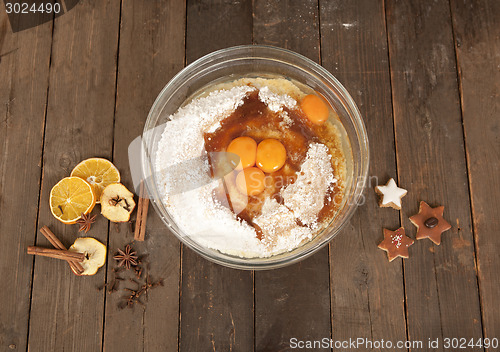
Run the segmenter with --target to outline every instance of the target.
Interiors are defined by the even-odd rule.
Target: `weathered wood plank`
[[[411,340],[422,340],[449,337],[478,338],[482,336],[477,281],[474,262],[474,254],[463,134],[458,91],[449,2],[444,0],[435,2],[421,1],[387,1],[387,19],[396,137],[399,182],[409,190],[402,213],[404,226],[412,236],[416,232],[408,217],[418,212],[419,200],[425,200],[432,206],[445,205],[444,217],[453,225],[453,229],[443,234],[442,244],[438,246],[427,240],[418,241],[412,248],[412,259],[405,261],[405,289],[407,300],[408,335]]]
[[[350,223],[330,244],[330,257],[332,300],[332,318],[333,340],[340,341],[361,337],[376,340],[404,341],[406,337],[403,281],[401,259],[389,263],[385,253],[376,247],[382,238],[382,227],[393,229],[399,227],[399,213],[393,209],[379,208],[373,187],[378,184],[385,184],[390,177],[396,178],[395,154],[390,82],[385,21],[385,11],[383,2],[367,0],[355,2],[335,1],[320,1],[321,20],[322,60],[324,66],[337,77],[351,94],[359,108],[368,132],[370,144],[370,177],[362,202]]]
[[[111,158],[113,139],[113,123],[120,6],[120,0],[100,1],[83,1],[71,11],[55,20],[49,87],[49,92],[43,160],[43,174],[38,226],[48,225],[67,247],[71,245],[77,236],[81,236],[76,225],[71,226],[60,223],[51,215],[49,207],[49,193],[54,184],[69,174],[74,166],[83,159],[96,156]],[[46,258],[35,258],[35,264],[29,336],[29,351],[99,350],[102,343],[102,330],[104,306],[104,291],[98,292],[96,287],[104,282],[105,270],[101,269],[97,274],[91,277],[78,277],[70,272],[67,263]],[[106,244],[108,224],[103,217],[99,217],[88,234]],[[50,245],[43,236],[38,236],[36,245],[45,246]],[[99,206],[93,212],[99,213]]]
[[[328,249],[324,248],[313,256],[297,264],[283,268],[255,273],[255,342],[257,351],[268,351],[287,350],[290,346],[290,339],[295,337],[299,340],[319,340],[330,335],[330,303]],[[318,11],[317,1],[267,1],[255,0],[253,11],[253,35],[255,43],[280,46],[297,52],[308,57],[316,62],[320,62]]]
[[[500,196],[500,180],[499,176],[500,162],[499,114],[500,110],[500,2],[491,0],[468,2],[451,0],[451,7],[454,26],[455,43],[459,72],[459,78],[466,147],[468,157],[469,177],[472,206],[473,223],[476,243],[477,267],[479,278],[483,326],[485,337],[491,338],[500,336],[500,299],[498,295],[500,284],[500,236],[500,207],[496,201]]]
[[[220,0],[216,1],[206,0],[187,0],[187,20],[186,43],[186,58],[189,63],[213,51],[236,45],[251,44],[252,36],[252,19],[251,15],[252,7],[251,1],[245,0],[236,2],[229,0]]]
[[[0,351],[8,350],[9,346],[18,350],[26,350],[30,301],[33,257],[26,255],[26,247],[33,244],[37,230],[36,220],[40,187],[41,162],[49,70],[49,66],[52,36],[52,21],[25,31],[13,34],[9,24],[7,15],[2,6],[0,13],[0,191],[0,215],[3,219],[0,223],[0,275],[4,288],[0,292]]]
[[[180,351],[224,351],[228,350],[253,351],[254,330],[253,325],[253,278],[251,272],[230,269],[211,263],[199,256],[183,245],[182,256],[182,269]],[[201,1],[188,1],[187,8],[186,57],[188,63],[214,50],[241,44],[250,44],[252,39],[252,19],[251,1]]]
[[[293,50],[307,57],[318,63],[320,59],[319,18],[317,1],[308,0],[301,2],[286,0],[279,0],[269,1],[255,0],[253,6],[253,39],[255,44],[259,44],[272,45]]]
[[[117,94],[115,121],[113,162],[121,171],[122,181],[129,189],[133,189],[128,160],[128,145],[142,132],[148,112],[157,95],[170,78],[184,67],[185,1],[156,0],[144,2],[127,1],[123,2],[119,48]],[[164,279],[164,286],[156,288],[148,294],[148,299],[143,298],[146,307],[137,306],[132,309],[119,309],[118,305],[123,299],[123,287],[135,289],[135,285],[128,282],[120,282],[118,287],[119,291],[106,295],[104,351],[176,351],[178,346],[180,250],[179,240],[169,232],[151,207],[148,218],[145,242],[134,242],[133,247],[141,255],[148,255],[145,259],[149,264],[152,280]],[[110,254],[108,261],[108,281],[112,282],[114,274],[110,271],[117,266],[112,256],[117,250],[133,240],[128,224],[122,224],[117,228],[111,225],[109,238]],[[142,279],[137,281],[144,282],[146,274],[145,269]],[[137,169],[141,165],[129,165]]]

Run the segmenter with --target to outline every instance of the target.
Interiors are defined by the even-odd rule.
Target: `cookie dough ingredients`
[[[400,211],[401,207],[401,199],[407,194],[407,190],[398,187],[396,183],[392,177],[385,186],[375,186],[375,192],[380,195],[379,207],[391,207]]]
[[[230,164],[234,167],[238,167],[239,169],[254,166],[256,161],[257,144],[253,138],[243,136],[234,139],[228,146],[226,152],[234,154],[238,156],[237,158],[228,157]]]
[[[287,153],[285,148],[281,142],[275,139],[270,138],[264,140],[259,143],[257,147],[256,160],[257,166],[263,171],[269,173],[278,171],[285,164],[286,160]]]
[[[96,200],[90,184],[78,177],[66,177],[57,183],[51,190],[49,198],[50,209],[54,217],[65,224],[75,224],[82,214],[90,213],[95,206]]]
[[[451,226],[443,217],[444,206],[440,206],[435,208],[430,207],[426,202],[422,201],[420,203],[419,213],[410,217],[410,220],[417,228],[416,240],[428,238],[437,245],[440,245],[441,241],[441,234],[451,228]]]
[[[318,96],[313,94],[310,94],[303,98],[300,104],[302,110],[308,119],[313,123],[319,125],[323,124],[327,120],[329,116],[329,109],[325,102]]]
[[[86,276],[94,275],[98,270],[101,267],[105,264],[106,256],[106,246],[97,240],[93,238],[87,237],[77,238],[74,243],[69,249],[69,251],[83,253],[85,257],[83,261],[80,263],[84,270],[80,275],[88,275]]]
[[[322,126],[310,123],[298,103],[307,95],[288,79],[248,79],[233,81],[207,89],[170,116],[158,145],[155,166],[158,185],[163,203],[183,233],[200,245],[231,255],[250,258],[266,257],[293,250],[311,239],[327,226],[341,205],[344,189],[345,159],[337,127],[327,121]],[[181,169],[175,165],[189,161],[190,167]],[[211,175],[213,179],[207,181],[206,175]]]
[[[79,163],[72,171],[70,176],[80,177],[89,183],[93,190],[97,203],[99,203],[101,194],[103,189],[110,184],[120,182],[120,174],[118,170],[109,160],[101,158],[89,158]]]
[[[130,220],[130,215],[134,209],[136,204],[133,198],[133,194],[123,185],[119,183],[115,183],[107,186],[103,191],[101,197],[101,214],[112,222],[126,222]]]
[[[398,257],[405,258],[409,258],[408,248],[414,243],[414,240],[406,236],[405,231],[403,227],[393,231],[383,228],[384,236],[384,240],[377,246],[381,249],[387,252],[387,254],[389,261],[392,261]]]

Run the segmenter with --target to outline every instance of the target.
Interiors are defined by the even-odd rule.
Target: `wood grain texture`
[[[317,1],[309,0],[300,2],[288,0],[275,0],[271,1],[255,0],[253,4],[253,39],[255,44],[260,44],[271,45],[289,49],[298,52],[316,62],[320,61],[319,15]]]
[[[322,52],[323,66],[335,75],[351,94],[357,104],[365,123],[370,143],[370,166],[368,183],[361,204],[349,224],[330,244],[330,254],[333,339],[337,341],[360,337],[377,340],[405,341],[406,335],[402,265],[401,259],[389,263],[386,253],[377,248],[377,244],[383,239],[382,228],[394,229],[400,226],[399,212],[390,208],[379,208],[373,187],[379,184],[385,184],[390,177],[397,179],[396,169],[390,81],[384,6],[382,1],[367,0],[354,2],[336,1],[320,1]],[[404,198],[403,207],[407,204]]]
[[[157,95],[163,87],[184,65],[185,1],[172,1],[158,0],[144,2],[124,1],[122,9],[118,65],[118,75],[114,138],[114,150],[113,161],[120,170],[122,181],[130,190],[134,189],[129,168],[139,168],[141,165],[129,165],[128,154],[128,145],[137,137],[141,135],[148,112]],[[170,233],[151,207],[147,221],[145,241],[131,244],[139,255],[147,255],[145,259],[151,268],[143,271],[143,278],[136,281],[144,282],[147,272],[151,274],[152,280],[164,279],[164,285],[149,292],[148,299],[143,298],[145,306],[136,305],[133,309],[119,309],[118,306],[126,292],[122,291],[125,286],[134,289],[136,285],[129,282],[119,282],[118,291],[106,295],[106,308],[104,346],[104,351],[176,351],[178,346],[179,304],[180,242]],[[113,280],[112,268],[116,268],[116,261],[111,257],[117,250],[133,240],[133,234],[129,229],[129,225],[125,223],[118,226],[110,226],[108,269],[108,282]],[[120,272],[120,277],[134,277]],[[137,210],[131,217],[136,216]]]
[[[189,63],[213,51],[236,45],[251,44],[252,36],[252,2],[248,0],[235,1],[231,0],[187,0],[186,60]]]
[[[498,293],[500,285],[500,236],[500,207],[496,201],[500,195],[500,179],[499,175],[500,165],[500,118],[500,2],[487,0],[472,2],[451,0],[451,6],[454,28],[456,53],[460,75],[459,78],[466,147],[468,158],[469,176],[477,257],[477,267],[479,279],[484,331],[485,337],[491,338],[500,336],[500,299]]]
[[[482,336],[477,281],[475,269],[467,175],[451,23],[449,1],[391,1],[387,2],[386,12],[389,37],[389,48],[395,122],[399,184],[407,187],[409,191],[405,199],[406,203],[402,213],[403,224],[411,237],[417,232],[407,217],[418,212],[418,202],[423,199],[432,206],[445,205],[444,217],[453,225],[453,229],[443,234],[441,246],[437,246],[426,240],[418,241],[412,248],[412,259],[405,261],[405,282],[409,339],[414,340],[448,337],[478,338]]]
[[[290,339],[294,337],[300,340],[319,340],[330,335],[330,305],[328,249],[324,248],[313,256],[297,264],[279,269],[255,272],[255,342],[257,351],[276,351],[287,350],[290,346]],[[255,0],[253,11],[253,37],[256,44],[274,45],[292,50],[308,57],[316,62],[320,62],[318,11],[317,1],[267,1]]]
[[[500,5],[496,0],[398,0],[320,1],[250,0],[111,0],[97,1],[83,0],[68,13],[56,18],[52,35],[53,22],[13,34],[0,4],[0,216],[0,277],[6,289],[0,291],[0,351],[25,350],[36,351],[288,351],[290,337],[308,340],[332,336],[334,341],[363,336],[373,340],[422,340],[446,337],[500,337],[500,301],[498,297],[500,261],[499,157]],[[117,309],[122,292],[110,294],[96,288],[113,278],[114,252],[134,239],[126,223],[116,227],[99,215],[88,235],[108,244],[108,263],[93,277],[76,277],[65,262],[26,255],[27,245],[52,246],[36,229],[47,224],[68,248],[80,235],[77,225],[63,225],[52,217],[48,204],[49,190],[81,160],[96,156],[109,158],[119,167],[124,184],[132,190],[126,147],[140,134],[148,111],[160,90],[182,66],[214,50],[240,44],[256,43],[283,46],[319,61],[342,82],[357,103],[367,127],[371,148],[370,183],[364,194],[364,202],[345,229],[327,247],[299,264],[278,270],[254,273],[229,269],[212,264],[179,243],[150,208],[145,242],[132,245],[141,254],[147,254],[153,280],[164,278],[165,286],[151,291],[146,308]],[[453,226],[438,247],[427,240],[416,241],[407,260],[388,263],[385,253],[375,247],[382,238],[382,227],[394,229],[402,222],[412,239],[417,231],[407,218],[417,212],[419,200],[446,207],[444,216]],[[386,182],[392,176],[407,190],[402,212],[378,208],[372,186]],[[446,351],[415,347],[409,351]],[[121,287],[134,287],[132,283],[120,283]]]
[[[33,264],[33,258],[26,254],[26,247],[33,244],[37,230],[36,222],[40,184],[42,146],[49,71],[49,65],[52,36],[52,21],[27,31],[12,34],[6,12],[0,9],[0,215],[3,219],[0,223],[0,276],[5,289],[0,289],[0,351],[6,351],[11,344],[19,350],[26,350]]]
[[[38,226],[48,225],[65,246],[70,246],[79,235],[77,225],[70,226],[60,223],[51,215],[49,207],[49,194],[52,187],[62,178],[69,175],[73,167],[83,159],[97,156],[111,158],[113,138],[113,122],[120,5],[118,0],[96,2],[83,1],[71,11],[55,20],[49,87],[49,92],[43,160],[43,176]],[[78,277],[71,273],[65,262],[36,257],[35,264],[29,336],[29,351],[97,350],[101,348],[104,301],[104,291],[98,292],[95,288],[104,281],[105,271],[101,269],[96,275],[89,277]],[[86,236],[96,238],[106,244],[108,224],[103,217],[99,217]],[[37,245],[46,246],[49,242],[42,236],[38,236]],[[97,206],[94,213],[100,212]]]
[[[254,335],[253,324],[253,281],[252,272],[230,269],[212,263],[204,259],[183,245],[182,256],[182,270],[180,344],[180,351],[252,351]],[[250,44],[252,39],[252,24],[251,1],[247,0],[235,2],[228,0],[212,1],[200,0],[187,2],[186,58],[188,63],[214,50],[241,44]]]
[[[312,256],[298,263],[288,267],[255,273],[255,335],[256,351],[268,352],[277,351],[289,351],[292,337],[300,340],[319,340],[330,337],[330,307],[328,257],[328,249],[324,248]]]

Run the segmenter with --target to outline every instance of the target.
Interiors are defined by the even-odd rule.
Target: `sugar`
[[[205,182],[206,176],[210,171],[207,159],[203,157],[205,153],[203,133],[213,131],[220,127],[220,122],[242,104],[244,99],[254,88],[246,86],[241,86],[226,90],[215,91],[203,98],[196,99],[172,115],[167,123],[158,146],[156,161],[156,169],[158,184],[162,199],[179,228],[193,240],[203,246],[236,255],[258,256],[262,251],[262,245],[257,238],[254,228],[247,224],[238,220],[231,211],[213,200],[212,193],[221,181]],[[177,188],[187,189],[188,191],[178,193]],[[190,167],[182,167],[184,162]]]
[[[327,188],[334,180],[328,147],[318,143],[311,144],[296,182],[282,190],[284,205],[271,198],[265,200],[261,214],[253,220],[262,230],[262,240],[258,239],[255,229],[247,223],[238,219],[236,215],[213,196],[214,191],[222,186],[221,180],[209,179],[210,166],[206,157],[203,134],[217,130],[221,121],[242,105],[246,96],[256,89],[248,85],[238,85],[234,87],[213,91],[206,96],[194,100],[171,115],[158,145],[155,165],[158,185],[163,202],[178,227],[192,240],[202,246],[232,255],[244,257],[265,257],[292,250],[304,242],[312,238],[317,214],[322,207]],[[283,108],[294,109],[297,104],[295,100],[286,94],[279,94],[263,85],[259,80],[259,99],[267,104],[268,108],[281,114],[285,126],[290,124],[290,118]],[[298,225],[297,219],[303,224],[308,226]]]
[[[254,229],[246,223],[238,220],[235,215],[227,208],[219,204],[212,199],[212,191],[219,181],[213,181],[215,182],[184,193],[177,194],[171,197],[169,210],[177,223],[188,236],[193,240],[203,246],[231,254],[242,255],[244,250],[246,255],[257,256],[262,252],[262,245],[258,240]]]
[[[283,107],[287,107],[287,108],[291,109],[295,108],[296,104],[295,100],[289,96],[285,94],[279,94],[272,92],[269,88],[265,86],[259,90],[259,99],[266,104],[271,111],[276,112],[283,111]]]
[[[328,147],[323,144],[317,143],[312,143],[309,147],[305,160],[303,164],[295,182],[281,191],[285,206],[292,210],[295,216],[304,224],[309,226],[314,230],[317,226],[317,215],[324,205],[324,200],[328,190],[333,183],[337,181],[334,177],[331,162],[331,157],[328,151]]]
[[[288,112],[284,111],[280,112],[279,116],[281,119],[280,123],[279,124],[282,129],[285,129],[290,127],[291,125],[292,127],[293,122],[292,118],[289,116]]]
[[[267,198],[262,208],[262,214],[255,218],[254,221],[261,229],[263,233],[262,241],[267,247],[272,249],[277,252],[288,251],[297,247],[303,241],[312,237],[310,229],[297,224],[295,216],[293,212],[285,206],[278,203],[275,199]]]

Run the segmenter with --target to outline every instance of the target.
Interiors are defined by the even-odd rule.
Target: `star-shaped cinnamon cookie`
[[[443,217],[444,206],[440,206],[432,209],[426,202],[422,201],[421,200],[420,205],[419,213],[410,217],[410,220],[417,228],[416,240],[428,238],[438,246],[441,242],[441,234],[445,231],[449,230],[451,226]]]
[[[375,186],[375,192],[380,195],[379,207],[391,207],[400,211],[401,207],[401,198],[407,194],[407,190],[398,187],[396,183],[392,177],[385,186]]]
[[[408,247],[414,243],[414,240],[410,238],[405,235],[405,231],[403,227],[393,231],[383,228],[384,236],[384,240],[377,246],[381,249],[387,252],[387,254],[389,261],[392,261],[398,257],[409,258]]]

